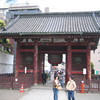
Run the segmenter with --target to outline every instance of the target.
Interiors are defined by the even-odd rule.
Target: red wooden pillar
[[[87,67],[86,65],[87,69],[87,79],[91,80],[91,65],[90,58],[90,54],[91,46],[89,44],[87,47]]]
[[[17,46],[16,55],[16,62],[15,75],[16,79],[17,78],[19,73],[19,57],[20,59],[19,54],[20,54],[19,51],[19,42],[17,42]]]
[[[45,62],[45,54],[43,54],[43,56],[42,67],[43,68],[42,73],[45,69],[44,70]]]
[[[44,54],[41,54],[41,72],[43,72],[44,68]]]
[[[38,82],[38,45],[36,43],[34,46],[34,84],[37,84]]]
[[[44,54],[41,54],[40,61],[41,59],[40,69],[41,67],[40,71],[41,69],[40,74],[40,82],[42,82],[42,73],[44,69]]]
[[[66,61],[67,59],[66,63],[67,61],[66,68],[66,82],[67,82],[69,77],[71,74],[72,63],[71,59],[72,61],[72,58],[71,47],[72,46],[68,45],[67,50],[67,55],[66,59],[67,57]]]

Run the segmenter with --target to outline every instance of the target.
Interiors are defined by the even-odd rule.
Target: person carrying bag
[[[54,96],[54,100],[58,100],[58,94],[60,89],[62,89],[61,86],[60,82],[59,81],[58,76],[55,76],[53,83],[53,90]]]

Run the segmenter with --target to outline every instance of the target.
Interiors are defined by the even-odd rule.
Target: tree
[[[0,18],[0,29],[6,28],[5,27],[6,25],[3,19],[2,21]],[[0,37],[0,42],[1,44],[2,40]]]
[[[91,61],[91,73],[94,74],[94,65]]]
[[[5,20],[1,20],[0,18],[0,29],[4,28],[6,25],[4,21]]]
[[[91,69],[94,69],[94,65],[92,61],[91,64]]]
[[[6,53],[10,53],[9,48],[11,47],[10,40],[6,38],[0,38],[0,44],[3,44],[5,46],[3,47],[7,49],[5,49]],[[0,29],[3,29],[3,31],[6,26],[5,21],[0,19]],[[1,49],[0,48],[0,50],[1,50]]]

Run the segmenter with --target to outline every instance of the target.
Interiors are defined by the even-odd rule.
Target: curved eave
[[[41,36],[45,36],[43,35],[47,36],[50,35],[51,36],[58,35],[62,35],[66,36],[64,35],[68,36],[72,35],[79,36],[79,35],[84,36],[100,36],[100,32],[53,32],[49,33],[43,32],[45,33],[41,32],[35,32],[37,33],[29,32],[13,32],[15,33],[11,32],[13,33],[9,32],[2,32],[4,33],[0,33],[0,37],[14,37],[19,36],[17,37],[24,36],[38,36],[36,37]]]
[[[96,36],[100,36],[100,32],[83,32],[82,36],[83,35],[90,35],[93,36],[91,35]]]
[[[20,33],[13,33],[15,34],[11,33],[0,33],[0,37],[10,37],[15,36],[15,37],[20,35]]]
[[[20,35],[70,35],[74,34],[75,35],[79,35],[83,33],[81,32],[38,32],[34,33],[30,32],[31,33],[20,33]]]

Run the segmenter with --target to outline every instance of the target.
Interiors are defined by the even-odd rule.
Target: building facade
[[[45,62],[44,55],[48,53],[48,62],[53,65],[56,65],[62,63],[62,55],[65,54],[66,56],[66,80],[68,79],[69,75],[73,75],[73,76],[77,75],[78,77],[82,76],[83,79],[83,68],[86,68],[86,79],[92,80],[91,79],[91,63],[90,58],[91,60],[91,53],[90,55],[91,50],[95,50],[97,48],[97,44],[99,40],[100,30],[100,19],[99,12],[97,11],[94,12],[84,12],[54,13],[45,13],[39,12],[41,13],[27,14],[23,13],[17,14],[17,13],[12,15],[14,16],[12,17],[10,22],[4,31],[0,30],[0,37],[3,38],[11,38],[15,40],[17,44],[16,55],[16,60],[15,77],[17,78],[21,75],[25,74],[25,73],[34,75],[33,76],[34,84],[40,83],[42,82],[41,75],[44,69],[44,60]]]

